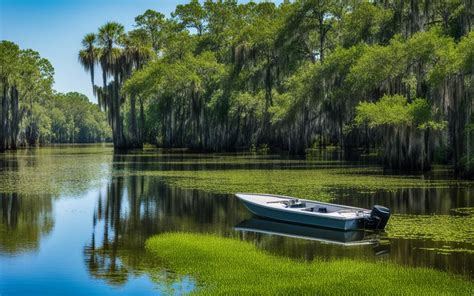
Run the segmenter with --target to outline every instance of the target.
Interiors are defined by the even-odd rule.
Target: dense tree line
[[[49,143],[67,143],[104,141],[110,138],[110,131],[104,115],[98,106],[89,102],[87,97],[78,93],[71,93],[63,94],[55,92],[52,87],[54,80],[54,69],[48,60],[41,57],[38,52],[29,49],[23,50],[13,43],[8,41],[0,41],[0,86],[1,90],[0,119],[0,151],[7,149],[14,149],[21,146]]]
[[[429,169],[434,160],[454,165],[458,173],[468,176],[472,174],[472,101],[474,90],[474,34],[472,30],[474,4],[468,0],[432,1],[357,1],[311,0],[285,1],[278,6],[270,2],[240,4],[234,0],[192,2],[178,6],[169,19],[159,12],[149,10],[136,18],[135,28],[127,33],[121,24],[110,22],[99,28],[98,32],[86,35],[83,41],[84,48],[79,54],[80,63],[90,72],[94,90],[107,113],[116,148],[139,147],[146,141],[166,147],[185,147],[214,151],[262,145],[301,153],[313,146],[339,145],[348,151],[358,149],[379,151],[387,168],[412,170]],[[94,84],[97,69],[102,75],[101,86]]]

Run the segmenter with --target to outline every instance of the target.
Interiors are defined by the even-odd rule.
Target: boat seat
[[[290,208],[304,208],[306,207],[306,203],[297,203],[295,204],[291,204],[286,207]]]
[[[311,212],[326,213],[328,212],[326,207],[320,207],[314,206],[316,207],[310,207],[303,209],[303,210]]]

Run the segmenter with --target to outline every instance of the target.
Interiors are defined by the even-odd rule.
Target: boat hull
[[[245,207],[251,212],[257,216],[288,222],[321,227],[344,230],[354,230],[362,228],[363,220],[362,218],[346,219],[335,219],[328,217],[311,215],[303,215],[300,213],[294,213],[286,211],[264,207],[247,201],[246,200],[242,200]]]

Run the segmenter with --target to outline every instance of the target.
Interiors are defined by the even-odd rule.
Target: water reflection
[[[441,214],[445,215],[450,214],[450,209],[465,207],[474,207],[474,187],[449,187],[445,188],[417,188],[401,189],[394,191],[380,191],[363,193],[352,190],[334,190],[335,203],[346,204],[369,209],[375,204],[380,204],[389,207],[393,213],[400,214],[422,215]]]
[[[98,279],[102,279],[113,285],[121,285],[125,283],[130,275],[149,273],[153,270],[160,280],[171,283],[166,287],[175,287],[179,283],[178,287],[184,290],[189,283],[171,272],[163,273],[163,266],[156,262],[145,252],[144,247],[146,239],[155,234],[170,231],[186,231],[209,232],[226,235],[232,232],[232,222],[247,214],[242,210],[234,213],[233,208],[238,207],[236,200],[230,199],[226,196],[216,197],[194,191],[185,191],[167,187],[154,178],[134,176],[113,178],[106,187],[105,194],[98,195],[93,216],[93,228],[90,241],[84,248],[84,257],[85,263],[91,275]]]
[[[332,229],[285,223],[256,217],[240,222],[233,228],[239,231],[259,233],[282,236],[301,239],[317,241],[325,243],[347,246],[351,246],[371,244],[378,244],[381,234],[362,230],[346,231]]]
[[[49,233],[52,229],[54,225],[54,219],[52,213],[52,200],[50,196],[20,196],[15,193],[0,193],[0,217],[1,221],[0,228],[0,255],[3,253],[12,254],[16,254],[28,251],[33,251],[38,250],[41,237]]]
[[[129,274],[144,272],[157,267],[147,255],[143,247],[146,239],[153,235],[165,232],[176,231],[211,233],[222,236],[236,238],[252,242],[260,248],[277,255],[306,260],[317,258],[328,260],[332,258],[352,258],[372,261],[387,260],[410,266],[427,266],[473,277],[474,255],[467,253],[442,254],[425,250],[434,246],[455,248],[466,247],[466,245],[451,243],[437,243],[427,240],[388,239],[382,234],[375,235],[366,232],[342,233],[315,233],[314,229],[295,229],[289,226],[281,227],[278,222],[262,221],[254,217],[231,195],[216,195],[193,190],[186,190],[165,186],[158,178],[138,176],[114,177],[108,184],[104,194],[97,197],[93,218],[94,224],[90,242],[84,247],[85,261],[92,276],[103,279],[112,284],[123,284]],[[373,242],[374,238],[378,244],[357,244],[347,247],[351,242]],[[339,245],[328,244],[328,240],[339,242]],[[314,236],[309,241],[307,236]]]
[[[135,171],[155,169],[174,170],[229,169],[235,168],[258,169],[288,168],[303,169],[352,165],[341,160],[340,154],[333,152],[312,155],[309,161],[271,155],[266,156],[223,154],[207,155],[178,153],[136,152],[112,155],[110,150],[95,149],[95,154],[77,150],[77,157],[60,148],[61,153],[54,149],[42,152],[11,154],[0,157],[0,175],[9,178],[9,173],[28,172],[11,179],[11,184],[24,188],[38,171],[53,173],[59,170],[49,182],[59,184],[58,188],[75,187],[71,194],[45,195],[32,195],[16,193],[0,193],[0,291],[15,291],[23,286],[24,279],[28,278],[31,286],[28,292],[41,291],[55,291],[59,280],[83,291],[102,294],[122,292],[132,294],[161,293],[165,294],[190,292],[197,285],[192,278],[176,274],[148,255],[144,248],[145,240],[156,234],[173,231],[209,233],[248,241],[273,254],[303,260],[343,258],[351,258],[372,261],[388,261],[410,266],[426,266],[474,278],[474,254],[470,252],[442,252],[451,249],[473,249],[472,244],[437,242],[426,240],[388,239],[381,237],[377,245],[369,244],[349,246],[305,239],[300,233],[295,238],[291,230],[279,226],[272,231],[248,231],[251,225],[255,229],[266,225],[260,224],[246,225],[247,231],[240,231],[233,228],[241,222],[255,219],[232,195],[208,193],[168,187],[159,178],[129,174]],[[338,203],[367,208],[375,204],[388,205],[396,214],[449,214],[451,208],[474,207],[474,187],[452,187],[431,189],[402,189],[392,192],[383,191],[365,192],[337,189],[333,191]],[[102,171],[119,172],[120,178],[105,174],[104,183],[97,186],[91,180],[100,180],[101,166],[110,168]],[[354,236],[332,238],[341,242],[366,238],[367,233],[355,233]],[[77,167],[77,163],[85,163],[74,172],[70,172],[70,167]],[[2,277],[10,283],[2,286]],[[12,266],[8,271],[3,266]],[[43,169],[48,164],[48,170]]]

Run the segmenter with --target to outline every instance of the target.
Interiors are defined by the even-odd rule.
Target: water
[[[372,261],[388,261],[411,266],[425,266],[474,278],[474,256],[472,252],[457,252],[445,254],[426,250],[430,248],[453,248],[473,250],[474,245],[466,243],[450,243],[419,239],[388,238],[385,234],[378,234],[379,243],[350,246],[278,235],[235,230],[239,223],[253,219],[252,215],[231,195],[168,187],[158,177],[127,174],[122,172],[156,170],[229,170],[237,168],[258,169],[284,168],[291,169],[317,169],[314,163],[300,159],[291,160],[276,155],[258,157],[256,161],[240,161],[245,155],[216,155],[235,161],[217,162],[208,161],[217,156],[152,151],[113,155],[111,148],[94,146],[73,150],[67,147],[9,153],[0,157],[0,176],[18,175],[7,180],[28,187],[16,193],[0,193],[1,222],[0,229],[0,295],[63,294],[99,295],[116,294],[146,295],[151,294],[181,294],[191,291],[198,285],[192,277],[176,274],[148,255],[144,249],[144,242],[152,235],[170,231],[180,231],[208,233],[250,241],[260,248],[272,253],[301,260],[311,260],[317,257],[329,260],[333,258],[356,258]],[[336,202],[368,208],[377,203],[389,206],[394,212],[404,214],[449,214],[451,208],[474,206],[472,187],[451,187],[434,189],[407,189],[395,191],[360,192],[353,190],[334,189],[338,197]],[[318,167],[349,165],[339,160],[337,155],[318,155]],[[38,174],[46,174],[41,181],[55,179],[51,184],[41,184],[36,190]],[[60,189],[53,193],[44,193],[49,186]],[[82,167],[82,171],[72,171],[70,167]],[[356,165],[374,165],[368,161]],[[72,166],[66,165],[68,160],[72,161]]]

